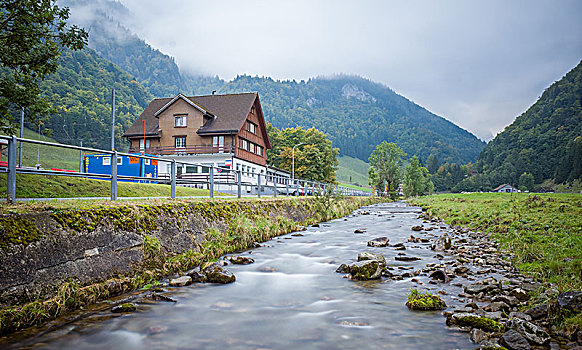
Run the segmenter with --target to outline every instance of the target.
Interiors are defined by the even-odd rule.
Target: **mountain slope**
[[[557,182],[571,181],[575,179],[582,179],[582,62],[581,62],[561,79],[550,86],[535,103],[524,113],[518,117],[487,145],[479,157],[479,161],[483,166],[485,172],[490,176],[494,183],[508,183],[517,184],[519,176],[525,172],[533,174],[537,184],[547,179],[555,178]]]
[[[52,130],[51,136],[56,140],[63,143],[79,145],[82,140],[84,146],[110,149],[111,117],[111,89],[116,88],[116,147],[127,150],[127,144],[121,135],[141,113],[153,96],[130,75],[112,63],[102,58],[89,48],[79,51],[65,51],[60,57],[58,70],[41,84],[42,92],[58,109],[58,113],[47,117],[43,125],[43,131],[48,128]],[[35,130],[36,126],[26,125]]]
[[[268,78],[251,77],[244,75],[226,83],[218,92],[223,93],[249,91],[259,91],[266,119],[278,128],[299,126],[304,127],[314,127],[327,133],[335,147],[339,147],[342,155],[354,157],[366,161],[375,146],[385,140],[397,143],[410,157],[416,155],[425,160],[433,152],[441,161],[463,163],[474,161],[484,146],[483,142],[467,131],[413,103],[385,86],[357,76],[339,76],[331,78],[315,78],[306,82],[286,81],[278,81]]]

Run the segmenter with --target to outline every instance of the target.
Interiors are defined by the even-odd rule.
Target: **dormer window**
[[[187,125],[187,115],[175,115],[174,118],[174,127],[186,127]]]

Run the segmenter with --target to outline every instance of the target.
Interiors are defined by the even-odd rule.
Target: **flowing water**
[[[474,348],[467,334],[447,327],[441,312],[411,312],[405,305],[410,288],[426,289],[435,293],[441,290],[448,291],[443,297],[449,307],[463,304],[456,296],[462,289],[450,284],[429,284],[428,275],[415,277],[422,285],[405,278],[400,281],[389,279],[362,282],[352,281],[335,272],[339,264],[356,261],[358,254],[364,251],[382,253],[395,274],[423,269],[427,263],[438,263],[455,258],[447,255],[439,260],[427,244],[407,243],[412,233],[411,226],[423,223],[418,218],[421,209],[401,203],[388,203],[362,208],[350,216],[324,223],[301,232],[302,236],[289,234],[266,242],[263,246],[241,254],[255,258],[255,264],[227,266],[238,277],[235,283],[226,285],[200,284],[170,289],[169,295],[178,303],[160,302],[139,303],[138,312],[113,317],[109,308],[41,335],[12,343],[11,347],[29,346],[44,349],[313,349],[431,349]],[[422,258],[418,261],[402,262],[393,259],[400,252],[391,247],[366,247],[366,241],[381,236],[389,236],[391,244],[405,242],[407,255]],[[444,229],[436,228],[424,236],[438,236]],[[353,233],[357,229],[364,229],[364,234]]]

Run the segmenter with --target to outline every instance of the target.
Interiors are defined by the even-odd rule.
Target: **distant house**
[[[241,93],[239,94],[211,95],[187,97],[181,94],[171,98],[157,98],[151,102],[124,135],[130,141],[130,152],[144,152],[158,156],[162,159],[172,159],[198,164],[202,166],[188,166],[178,169],[178,174],[208,174],[209,168],[202,165],[231,168],[243,172],[242,182],[256,182],[256,174],[268,175],[266,150],[271,148],[258,93]],[[158,169],[160,175],[169,174],[171,165],[167,163]]]
[[[493,192],[512,193],[512,192],[516,193],[520,191],[519,190],[508,184],[503,184],[499,186],[492,190],[492,192]]]

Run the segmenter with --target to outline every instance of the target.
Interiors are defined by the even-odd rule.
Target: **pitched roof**
[[[493,190],[493,191],[497,191],[506,186],[509,186],[513,188],[511,185],[507,184],[503,184],[499,186],[494,189]]]
[[[143,135],[143,125],[141,120],[146,120],[146,134],[159,134],[157,116],[164,109],[180,97],[189,100],[197,109],[207,111],[210,115],[216,116],[197,131],[200,134],[214,134],[235,133],[240,130],[250,110],[258,96],[256,92],[251,93],[246,93],[219,95],[213,95],[186,97],[180,94],[173,98],[159,98],[155,99],[149,104],[136,121],[124,134],[123,136],[127,137]]]

